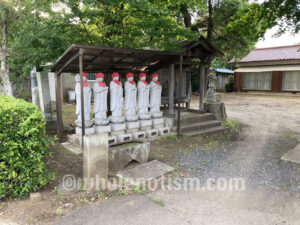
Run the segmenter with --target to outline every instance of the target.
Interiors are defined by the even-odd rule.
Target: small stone
[[[63,205],[63,208],[72,208],[73,207],[73,203],[67,203]]]
[[[30,199],[31,203],[35,203],[40,202],[42,201],[42,197],[40,193],[38,192],[34,192],[36,193],[30,193]]]

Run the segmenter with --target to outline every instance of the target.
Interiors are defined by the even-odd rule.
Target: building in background
[[[218,79],[218,83],[217,90],[220,91],[225,91],[225,84],[226,84],[228,80],[228,76],[234,74],[234,71],[227,69],[222,68],[218,68],[214,71],[216,71],[216,74]]]
[[[234,73],[234,91],[259,91],[282,92],[300,92],[300,45],[294,45],[292,46],[287,46],[255,49],[237,63]]]

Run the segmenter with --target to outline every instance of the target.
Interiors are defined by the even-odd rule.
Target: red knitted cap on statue
[[[116,77],[120,77],[119,73],[115,72],[112,74],[112,78]]]
[[[126,78],[134,77],[134,74],[132,73],[127,73],[126,76]]]
[[[96,78],[104,78],[104,74],[101,72],[100,72],[96,74]]]
[[[151,75],[151,79],[155,78],[153,77],[158,77],[159,76],[158,73],[155,73]]]
[[[88,77],[87,73],[83,72],[82,75],[87,78],[88,78]]]
[[[139,78],[144,77],[146,77],[146,73],[140,73],[139,76]]]

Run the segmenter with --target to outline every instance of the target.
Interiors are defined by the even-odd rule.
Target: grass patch
[[[158,199],[154,199],[152,196],[148,195],[147,196],[152,202],[161,206],[162,207],[164,207],[164,202],[163,201]]]

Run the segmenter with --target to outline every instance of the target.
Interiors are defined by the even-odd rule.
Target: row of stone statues
[[[152,81],[148,84],[145,73],[139,73],[139,81],[137,87],[134,81],[134,76],[131,72],[126,74],[126,78],[127,80],[124,85],[125,91],[125,107],[124,105],[125,116],[123,116],[123,89],[122,84],[119,80],[121,76],[116,72],[112,74],[112,80],[108,88],[103,80],[104,80],[104,73],[96,73],[96,81],[93,86],[94,102],[94,112],[95,116],[93,122],[90,118],[91,110],[91,89],[87,81],[87,74],[83,73],[84,110],[85,126],[90,127],[94,124],[98,126],[106,126],[109,122],[114,123],[122,123],[126,120],[128,122],[137,121],[138,119],[143,120],[147,120],[151,118],[162,118],[162,112],[160,111],[161,99],[161,94],[162,88],[158,80],[158,74],[156,73],[151,76]],[[76,85],[75,89],[76,95],[76,113],[78,117],[76,121],[76,126],[81,127],[81,106],[80,75],[75,75]],[[110,118],[107,117],[107,113],[108,109],[107,104],[107,98],[108,90],[110,90],[110,109],[112,114]],[[138,114],[136,114],[136,110],[138,107]],[[138,95],[138,101],[136,100]],[[150,114],[149,111],[149,106],[150,108]]]

